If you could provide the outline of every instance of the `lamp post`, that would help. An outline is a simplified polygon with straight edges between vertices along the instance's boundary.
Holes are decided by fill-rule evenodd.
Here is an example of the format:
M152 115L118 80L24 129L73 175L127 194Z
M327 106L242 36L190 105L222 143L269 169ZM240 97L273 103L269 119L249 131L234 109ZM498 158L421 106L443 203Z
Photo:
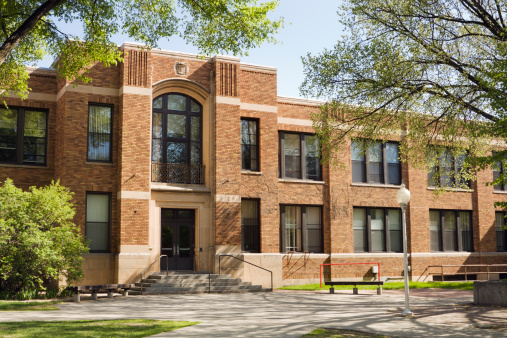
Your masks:
M403 316L408 316L413 315L409 308L409 292L408 269L407 244L406 219L405 215L407 206L410 200L410 190L406 189L404 184L402 180L401 188L397 191L396 196L397 202L399 203L402 210L402 218L403 240L404 264L404 277L405 299L405 309L402 313Z

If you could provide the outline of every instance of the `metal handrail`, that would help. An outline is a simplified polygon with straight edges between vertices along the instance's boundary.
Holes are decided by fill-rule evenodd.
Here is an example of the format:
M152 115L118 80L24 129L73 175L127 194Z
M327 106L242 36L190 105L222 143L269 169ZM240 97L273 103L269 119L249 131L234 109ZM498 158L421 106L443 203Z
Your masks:
M208 279L209 283L208 288L208 293L211 293L211 273L210 271L204 262L202 262L202 261L198 255L194 255L205 268L208 272ZM195 267L194 269L194 275L195 273Z
M161 255L146 268L141 273L141 279L140 283L141 287L141 296L143 293L143 276L145 272L149 269L163 257L169 257L166 255ZM168 265L169 261L167 258L166 263L166 277L168 274L168 270L169 272Z
M224 257L231 257L235 259L251 265L266 271L270 272L271 276L271 289L269 290L273 291L273 275L272 271L264 268L252 263L248 262L244 260L231 255L219 255L219 275L221 275L221 258Z
M507 273L507 271L490 271L490 267L507 267L507 264L464 264L460 265L427 265L430 269L434 267L440 268L440 273L433 273L429 272L429 274L437 275L441 275L443 281L444 275L451 275L462 274L463 272L448 273L444 273L444 268L453 267L464 268L465 281L469 280L468 279L468 274L482 274L486 273L488 281L490 273ZM477 267L481 268L485 267L487 272L481 271L467 271L467 267Z

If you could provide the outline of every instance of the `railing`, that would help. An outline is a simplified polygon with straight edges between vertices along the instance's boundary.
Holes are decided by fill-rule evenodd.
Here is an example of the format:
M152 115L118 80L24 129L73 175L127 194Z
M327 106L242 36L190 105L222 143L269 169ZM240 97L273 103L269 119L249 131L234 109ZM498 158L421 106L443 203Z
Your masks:
M244 260L231 255L219 255L219 276L221 273L221 258L224 257L230 257L248 264L266 271L270 272L271 276L271 286L270 290L273 291L273 275L272 271L269 270Z
M168 256L166 255L161 255L145 269L141 273L141 279L140 283L141 287L141 296L143 293L143 279L144 273L150 269L155 263L159 262L162 257L164 257L168 258ZM169 261L167 258L166 260L166 274L167 276L169 271L168 267L169 265Z
M194 255L194 257L198 259L199 261L204 267L208 273L208 293L211 293L211 273L210 271L204 262L202 262L202 261L198 255ZM195 273L195 266L194 268L194 275ZM194 265L197 266L197 264Z
M381 281L380 280L381 273L380 272L380 263L378 262L360 262L356 263L330 263L320 264L319 272L320 284L320 288L322 288L322 266L344 265L371 265L376 264L378 268L377 276L377 280Z
M205 167L201 165L178 164L162 163L152 163L152 182L160 182L182 184L195 184L204 185Z
M441 273L435 273L429 272L429 274L436 276L440 275L443 282L444 276L454 275L458 275L465 274L465 281L469 280L468 279L468 275L482 275L486 274L486 280L490 280L489 279L491 273L497 274L502 273L507 273L507 264L472 264L468 265L429 265L427 269L435 268L439 268ZM444 273L444 268L450 268L453 267L458 267L458 271L451 273ZM490 271L490 268L499 268L501 267L506 267L505 271ZM486 271L473 271L475 270L479 270L482 268L486 268ZM459 271L463 267L463 272ZM468 270L472 267L472 271Z

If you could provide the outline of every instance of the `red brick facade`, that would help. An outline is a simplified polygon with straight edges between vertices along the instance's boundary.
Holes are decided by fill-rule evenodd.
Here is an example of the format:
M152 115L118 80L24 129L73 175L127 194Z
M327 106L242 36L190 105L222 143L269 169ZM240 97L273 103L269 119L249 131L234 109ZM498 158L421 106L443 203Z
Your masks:
M76 210L75 221L85 234L86 192L104 192L111 193L110 252L86 255L84 283L100 283L134 281L140 272L160 255L160 209L165 208L196 209L195 238L195 253L201 262L194 265L197 269L217 270L216 257L221 254L233 254L250 261L261 262L265 254L271 260L264 265L278 274L278 284L294 280L319 278L319 264L329 263L380 262L382 276L402 276L403 254L390 252L368 253L355 253L352 223L353 207L400 208L394 196L399 186L352 184L350 152L341 153L345 168L322 167L322 181L279 179L279 131L313 134L311 112L317 111L318 102L278 97L276 69L243 64L238 59L229 57L201 58L185 54L160 51L139 51L134 45L124 45L125 63L115 67L105 68L97 64L90 69L91 83L77 86L58 80L53 72L45 70L32 71L29 83L32 92L27 100L21 101L15 97L7 97L7 103L11 106L42 108L48 111L48 127L46 165L38 167L0 164L0 179L12 178L16 185L25 189L32 185L41 186L58 179L73 191ZM495 214L494 201L507 200L507 194L495 193L493 187L484 185L492 180L492 170L479 172L478 181L472 185L472 191L454 191L437 198L427 186L427 173L402 163L402 177L412 195L407 214L409 262L413 279L428 278L431 265L507 263L507 254L496 252ZM205 168L205 183L200 186L153 182L151 163L152 149L152 100L164 93L180 93L189 96L202 106L202 161ZM323 207L322 236L323 249L321 253L281 253L280 205L311 205ZM429 213L430 209L468 210L472 212L473 252L430 252ZM87 162L88 107L91 102L113 105L112 159L110 163ZM260 208L260 253L242 253L241 198L258 199ZM241 171L240 118L255 118L259 127L259 171ZM366 278L373 277L369 266L323 268L326 275L335 278L355 277ZM457 268L445 272L458 272Z

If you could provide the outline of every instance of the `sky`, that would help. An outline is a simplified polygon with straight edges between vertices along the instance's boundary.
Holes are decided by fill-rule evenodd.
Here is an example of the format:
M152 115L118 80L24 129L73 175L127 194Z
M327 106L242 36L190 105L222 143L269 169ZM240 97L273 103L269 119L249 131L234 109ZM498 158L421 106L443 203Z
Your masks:
M333 0L282 0L273 17L284 16L286 24L276 37L280 44L263 44L260 48L249 50L249 56L241 56L241 61L247 63L273 67L277 68L278 88L278 96L300 97L299 88L304 78L301 57L307 55L307 53L318 54L326 48L332 48L338 40L344 34L343 27L339 24L337 12L339 1ZM159 41L159 47L164 50L192 53L199 52L194 46L188 45L181 39L177 37L173 37L168 40ZM62 30L73 35L80 35L82 25L78 23L63 25ZM112 40L119 45L127 41L136 42L126 35L115 35ZM38 67L49 67L53 60L49 58L39 63Z

